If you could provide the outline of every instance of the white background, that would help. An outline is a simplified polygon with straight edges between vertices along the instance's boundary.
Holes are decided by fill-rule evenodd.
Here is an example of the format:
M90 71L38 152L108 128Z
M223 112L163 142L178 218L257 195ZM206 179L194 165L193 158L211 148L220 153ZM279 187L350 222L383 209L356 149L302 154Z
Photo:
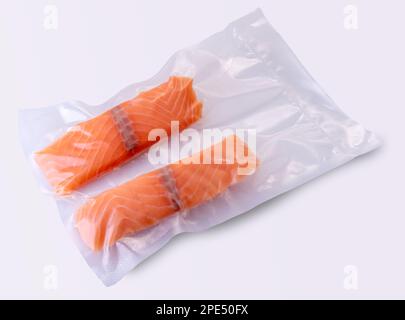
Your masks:
M1 217L0 224L0 298L132 298L136 299L219 298L405 298L405 216L404 191L405 171L404 38L404 1L333 0L199 1L139 1L61 0L11 1L0 0L0 141L1 145L0 170ZM272 24L281 34L313 76L346 113L381 136L385 142L383 147L235 219L203 233L181 235L130 273L118 285L105 288L88 267L65 232L52 199L42 195L18 142L17 112L20 108L45 106L75 98L91 104L101 103L127 85L152 76L176 50L200 41L256 7L261 7ZM344 7L349 4L358 5L359 30L344 29ZM58 30L44 29L44 6L55 3L59 14ZM358 269L358 290L346 290L344 267L352 264ZM57 266L58 286L52 291L44 283L47 265Z

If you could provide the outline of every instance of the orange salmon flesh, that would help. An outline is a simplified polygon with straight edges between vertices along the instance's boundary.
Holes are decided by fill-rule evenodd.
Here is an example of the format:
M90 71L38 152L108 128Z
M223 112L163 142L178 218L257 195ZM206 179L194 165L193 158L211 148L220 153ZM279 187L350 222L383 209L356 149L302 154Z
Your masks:
M201 118L202 112L202 104L197 98L193 88L193 82L191 78L173 76L166 82L150 90L141 93L133 99L120 104L113 108L91 119L78 124L71 128L63 135L50 145L34 154L34 158L46 178L57 194L63 195L68 194L94 179L131 159L156 142L149 141L148 136L151 130L158 128L164 129L169 136L171 132L171 121L179 121L179 131L183 130Z
M190 157L140 176L115 188L110 189L91 199L78 209L75 215L75 224L84 243L95 252L113 245L124 236L144 230L159 223L163 219L181 211L195 207L212 199L223 193L232 185L242 180L248 175L254 173L258 164L257 158L244 142L232 134L220 142ZM211 159L210 163L205 163L202 159Z

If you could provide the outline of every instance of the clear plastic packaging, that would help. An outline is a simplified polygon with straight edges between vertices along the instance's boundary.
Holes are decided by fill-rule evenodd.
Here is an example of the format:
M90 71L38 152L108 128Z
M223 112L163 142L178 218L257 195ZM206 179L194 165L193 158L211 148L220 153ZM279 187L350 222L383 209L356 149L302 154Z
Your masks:
M20 124L21 138L25 153L32 163L43 190L54 196L63 221L88 264L106 285L112 285L143 260L161 248L176 234L203 230L243 213L265 201L300 185L377 147L379 142L375 135L345 115L322 90L306 71L279 35L270 25L259 9L232 23L224 30L195 45L177 52L154 77L146 81L129 86L105 103L98 106L90 106L76 100L45 108L24 110L20 114ZM244 141L254 152L260 163L256 170L237 183L231 183L217 195L191 208L181 208L140 231L127 234L116 241L97 250L86 244L79 233L75 216L78 210L104 192L108 192L126 183L182 158L181 154L159 162L153 157L154 147L134 159L78 189L67 197L56 196L33 158L34 154L52 143L70 128L84 121L91 119L115 106L167 81L172 75L193 78L193 86L198 98L203 104L202 117L189 127L202 135L208 128L230 133L254 132L254 139ZM170 155L177 140L174 135L171 139L164 139L156 144L156 148L167 149ZM186 128L178 137L193 133ZM178 149L187 143L180 138ZM115 213L113 205L111 216Z

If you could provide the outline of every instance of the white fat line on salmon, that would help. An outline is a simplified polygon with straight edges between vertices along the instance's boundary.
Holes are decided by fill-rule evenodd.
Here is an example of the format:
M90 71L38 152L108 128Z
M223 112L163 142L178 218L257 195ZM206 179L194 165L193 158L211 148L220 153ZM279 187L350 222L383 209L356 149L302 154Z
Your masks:
M245 154L244 145L239 143L235 145L235 141L231 139L226 142L226 150L224 155L222 146L217 144L224 140L227 136L235 135L248 145L251 152L256 153L256 130L244 128L225 128L221 129L217 128L204 129L200 131L192 128L188 128L180 132L178 121L171 121L171 129L169 134L164 128L156 128L150 131L148 137L148 141L160 141L150 148L148 152L148 159L151 164L156 165L162 164L166 165L181 159L185 159L193 155L196 156L189 158L191 164L220 164L225 161L228 165L236 163L242 166L245 166L251 169L246 170L246 174L251 174L252 163L250 161L255 160L247 154ZM204 153L201 160L200 151L213 145L217 145L213 153ZM238 174L244 174L243 172Z
M137 144L137 139L133 131L130 119L128 117L124 111L123 111L119 105L111 109L111 113L115 123L120 133L126 148L128 152L130 152L136 148Z
M180 211L183 207L180 199L178 190L176 184L176 182L174 178L171 170L170 167L166 166L167 167L164 167L160 170L162 174L162 181L165 187L169 194L170 199L176 211Z
M191 307L171 306L169 306L165 304L162 306L157 307L156 312L157 315L183 315L184 318L188 317Z

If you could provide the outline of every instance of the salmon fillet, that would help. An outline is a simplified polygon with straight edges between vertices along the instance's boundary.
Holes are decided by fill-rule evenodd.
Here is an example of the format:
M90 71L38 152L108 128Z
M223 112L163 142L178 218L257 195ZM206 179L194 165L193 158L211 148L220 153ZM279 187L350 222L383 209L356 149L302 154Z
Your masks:
M246 144L233 134L220 142L198 153L180 161L140 176L115 188L106 191L91 199L79 208L75 215L75 224L84 243L93 250L97 251L115 244L118 240L127 235L138 232L157 224L163 219L181 211L195 207L216 197L228 189L231 185L240 181L245 177L255 171L258 161L256 157Z
M171 121L179 121L179 130L182 130L201 118L202 110L202 103L198 101L192 86L192 78L173 76L166 82L150 90L141 93L131 100L125 102L89 120L74 126L54 142L42 150L35 153L34 158L47 179L58 194L68 194L95 178L122 164L140 153L152 145L156 141L148 141L149 132L153 129L158 128L164 129L170 136L171 130Z

